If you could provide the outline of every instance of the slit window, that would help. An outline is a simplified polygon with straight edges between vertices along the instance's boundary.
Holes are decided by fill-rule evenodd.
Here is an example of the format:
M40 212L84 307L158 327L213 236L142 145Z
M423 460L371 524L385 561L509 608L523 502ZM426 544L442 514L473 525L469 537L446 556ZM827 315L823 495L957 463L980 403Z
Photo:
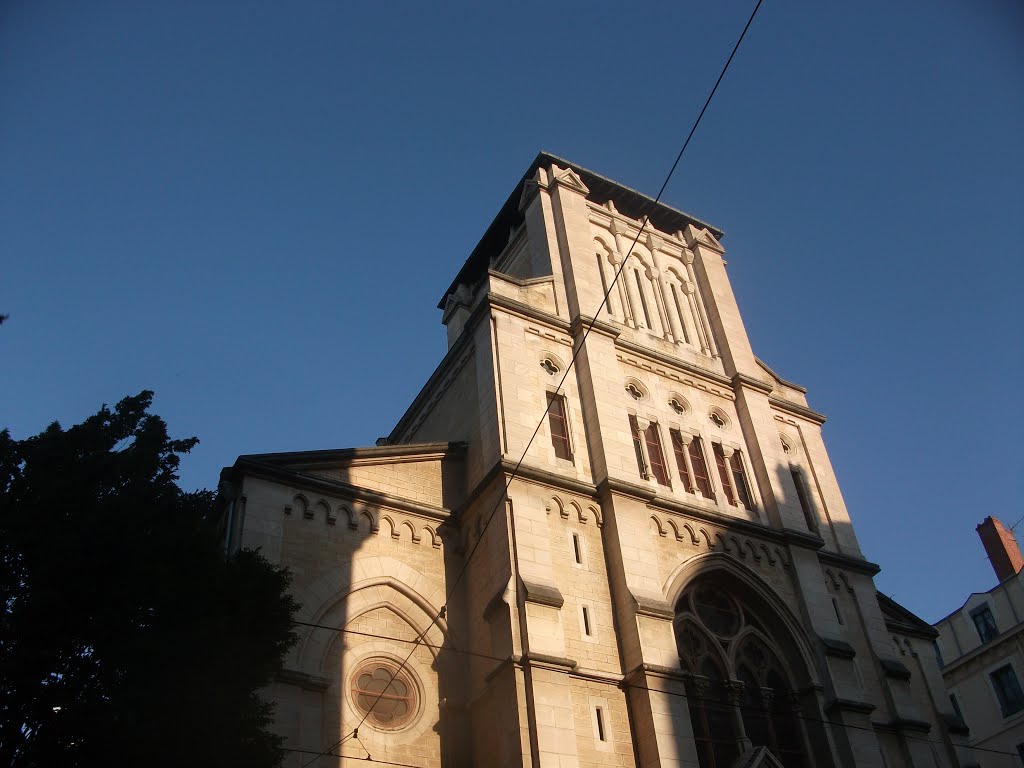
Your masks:
M802 474L798 469L792 468L791 473L796 490L799 503L809 530L814 531L818 531L818 524L809 500L807 489Z
M670 284L671 292L677 313L680 327L684 338L684 341L689 344L690 342L687 331L683 313L680 303L677 290L675 284Z
M633 270L641 305L645 320L646 326L649 330L652 326L647 303L639 271Z
M549 429L552 443L556 457L571 461L572 456L569 439L564 397L551 392L547 393L548 405Z
M581 545L579 535L576 533L572 533L572 542L575 561L578 565L583 563Z
M610 298L601 254L597 252L597 266L602 288L602 296ZM606 301L605 308L609 315L612 315L610 302L610 301Z
M604 721L604 713L602 707L595 707L595 718L598 740L603 742L607 741L606 727Z
M582 615L585 635L589 637L593 636L591 620L589 609L587 606L582 606Z
M644 479L648 479L649 477L647 466L643 455L642 440L638 424L637 419L634 415L629 415L630 428L640 476Z
M841 614L839 605L837 600L833 596L832 600L836 617L839 624L842 625L845 623Z

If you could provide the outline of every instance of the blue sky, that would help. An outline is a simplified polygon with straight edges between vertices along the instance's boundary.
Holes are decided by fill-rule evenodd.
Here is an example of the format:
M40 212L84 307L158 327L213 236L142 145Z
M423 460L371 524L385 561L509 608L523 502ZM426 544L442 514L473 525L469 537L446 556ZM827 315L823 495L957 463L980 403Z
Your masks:
M202 442L181 468L185 487L214 487L220 468L244 453L368 445L391 428L445 351L437 300L537 150L548 150L654 195L751 9L749 2L641 4L582 3L450 4L303 2L12 2L0 7L0 311L12 316L0 329L0 423L25 438L57 419L67 426L144 387L157 391L155 406L177 436L199 435ZM808 386L811 405L827 414L826 441L865 554L883 566L878 587L933 622L996 581L973 529L989 513L1012 525L1023 515L1020 429L1024 426L1020 227L1024 214L1024 10L1017 2L788 3L766 0L664 199L724 230L730 274L756 353L786 378Z

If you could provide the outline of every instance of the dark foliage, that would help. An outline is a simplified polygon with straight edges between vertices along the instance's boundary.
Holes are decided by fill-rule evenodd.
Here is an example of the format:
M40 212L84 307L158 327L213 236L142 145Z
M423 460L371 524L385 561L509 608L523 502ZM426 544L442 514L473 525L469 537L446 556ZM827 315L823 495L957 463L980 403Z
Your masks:
M143 391L65 431L56 422L36 437L16 442L5 430L0 437L0 766L154 765L159 766L271 766L280 763L279 739L266 731L272 711L255 693L272 679L284 653L294 642L290 621L296 604L286 592L290 576L250 550L225 558L217 530L216 501L210 492L184 493L175 483L180 454L190 451L197 440L171 440L160 417L147 413L153 393Z

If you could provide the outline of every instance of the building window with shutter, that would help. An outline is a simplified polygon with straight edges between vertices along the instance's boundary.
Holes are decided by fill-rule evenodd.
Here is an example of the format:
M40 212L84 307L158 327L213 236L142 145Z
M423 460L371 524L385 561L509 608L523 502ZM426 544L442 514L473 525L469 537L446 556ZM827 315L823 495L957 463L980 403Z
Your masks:
M694 488L694 484L687 466L687 447L684 443L680 431L676 429L670 429L670 437L676 462L677 470L684 485L685 490L692 493Z
M644 431L645 440L652 473L659 484L665 486L670 486L668 474L657 426L656 422L651 422Z
M654 478L659 484L670 487L669 478L656 422L649 422L642 430L637 416L630 414L629 420L634 448L641 477L648 479Z
M563 396L547 392L548 406L549 428L552 444L557 458L572 461L572 456L569 439L568 427L566 415L565 401Z
M1024 695L1012 666L1006 665L990 673L990 678L1003 715L1007 717L1024 709Z
M738 501L744 509L751 510L754 508L742 459L741 451L735 449L729 459L729 463L734 487Z
M694 436L688 447L693 471L693 483L704 497L712 500L716 499L712 486L703 448L702 439L698 436Z
M985 604L971 611L971 615L979 635L982 644L987 643L998 635L999 632L992 613L988 604Z

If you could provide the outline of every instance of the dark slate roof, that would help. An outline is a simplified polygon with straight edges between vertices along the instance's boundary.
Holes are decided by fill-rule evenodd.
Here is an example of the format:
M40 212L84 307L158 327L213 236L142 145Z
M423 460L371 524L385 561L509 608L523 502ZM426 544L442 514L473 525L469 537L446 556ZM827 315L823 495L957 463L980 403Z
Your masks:
M722 230L691 215L660 202L652 209L655 201L650 197L558 156L542 151L536 157L519 181L439 302L438 308L443 309L448 295L456 290L460 282L474 283L489 268L491 259L501 253L508 241L509 232L521 224L523 217L518 208L524 184L528 179L532 178L538 167L554 163L563 168L571 168L581 179L590 191L588 199L600 205L612 199L620 212L629 217L638 218L647 212L654 227L665 232L676 232L691 224L707 229L720 241L724 234Z

